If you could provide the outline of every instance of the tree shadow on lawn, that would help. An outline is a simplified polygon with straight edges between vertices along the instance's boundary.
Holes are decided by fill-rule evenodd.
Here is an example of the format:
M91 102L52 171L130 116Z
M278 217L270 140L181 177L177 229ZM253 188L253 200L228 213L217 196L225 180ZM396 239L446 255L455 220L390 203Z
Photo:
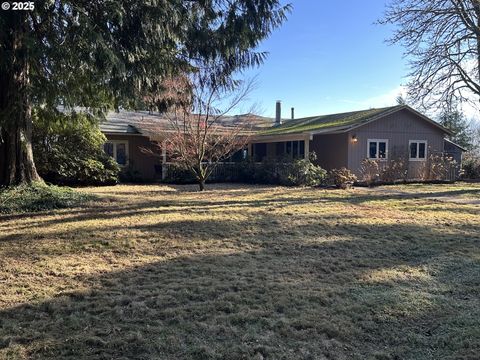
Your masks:
M287 206L310 204L312 205L328 201L324 199L316 199L300 197L278 197L274 199L254 200L243 200L239 199L231 200L215 201L202 199L186 200L155 200L141 201L133 203L121 203L112 205L102 206L94 203L90 206L63 212L54 212L50 211L46 212L33 214L32 218L29 214L0 216L0 222L5 221L0 227L4 226L9 228L13 226L5 222L20 219L28 219L23 226L14 224L13 227L19 230L37 226L46 226L80 222L88 220L97 220L120 219L125 217L150 214L155 215L165 215L183 211L192 212L217 211L222 211L245 207L252 208L267 208L272 206L289 207ZM51 219L41 219L46 216L51 216Z
M215 253L177 258L95 276L85 275L83 281L89 290L59 294L55 298L38 303L21 305L0 312L0 357L13 358L23 355L34 358L197 359L247 359L251 358L284 359L435 359L475 359L480 350L479 256L478 237L475 230L462 238L420 226L402 224L371 227L355 224L345 226L322 228L315 224L290 225L286 234L280 225L286 218L264 213L250 236L241 236L249 221L207 221L192 224L188 221L136 226L148 236L160 233L181 236L185 242L199 240L198 232L183 230L190 226L206 233L213 228L233 229L229 239L223 239L220 232L213 237L228 242L235 238L238 243L237 250L230 254ZM277 229L264 230L264 224L279 222Z
M137 193L131 193L147 199L131 203L123 199L109 196L103 197L108 203L100 205L96 203L74 209L55 211L48 211L30 214L0 215L0 227L11 227L7 222L23 219L24 225L13 225L19 229L27 229L33 226L44 226L65 223L72 223L95 219L101 220L122 218L141 214L148 215L172 214L182 208L188 211L222 210L234 208L263 208L288 207L294 205L316 205L324 203L341 203L355 205L377 201L425 199L433 204L439 202L439 200L429 198L479 194L479 190L459 190L406 194L360 193L330 190L314 189L307 190L307 192L296 196L291 195L294 190L287 188L277 188L285 191L268 194L272 198L260 199L243 199L246 191L249 196L260 193L273 188L262 186L255 186L253 190L242 188L238 189L238 185L228 185L223 189L211 191L218 196L227 195L232 196L232 191L237 191L233 195L233 199L213 200L204 194L198 193L198 198L186 200L168 199L148 199L149 191ZM469 208L464 210L468 213L477 214L476 208L465 204L459 204ZM41 219L46 216L52 216L52 219ZM130 194L119 192L119 195ZM178 185L179 189L186 187ZM190 192L185 190L178 190L182 192ZM140 186L140 190L146 187ZM66 214L62 217L58 214Z
M170 195L175 193L182 194L202 195L213 193L218 196L229 195L233 193L247 193L251 195L265 192L265 189L270 189L276 186L272 185L268 185L241 183L207 183L205 190L200 192L197 184L189 184L183 185L163 183L156 184L143 185L133 184L123 184L117 188L111 188L104 192L100 191L100 194L105 193L109 195L112 194L115 196L133 196ZM122 187L124 185L128 186L128 190ZM98 193L95 188L94 193Z
M341 201L356 204L371 201L405 200L424 199L431 199L435 201L433 198L440 198L457 197L463 195L473 195L477 196L480 195L480 189L471 189L467 190L458 190L436 191L430 191L409 193L407 192L401 194L395 193L389 193L387 189L385 193L374 190L370 192L358 194L352 193L352 197L346 198L343 196L334 196L329 199L336 201Z
M181 242L185 239L189 252L196 244L191 241L226 240L233 240L229 245L255 244L259 246L272 245L280 238L290 239L300 244L307 239L329 239L341 237L349 238L354 237L381 241L385 238L391 247L392 238L404 241L429 239L450 240L453 235L455 241L466 234L480 234L480 223L465 223L445 222L440 217L432 227L399 223L393 226L384 224L383 219L371 224L358 222L361 216L354 213L321 213L305 214L292 212L278 213L267 211L255 211L238 218L210 219L210 212L216 210L223 213L223 209L232 207L216 202L202 202L200 206L187 202L179 202L180 206L143 210L145 203L136 204L127 209L116 208L119 212L112 211L106 212L101 209L95 209L91 212L78 213L71 217L47 219L34 224L13 224L7 225L13 233L0 236L0 243L11 242L22 245L4 249L3 254L13 257L18 255L41 254L44 247L48 254L64 254L95 250L99 252L116 250L122 252L128 252L135 248L135 244L126 245L125 241L118 241L132 236L129 232L133 231L135 239L130 240L157 242L159 247L165 246L165 240L172 239ZM120 220L124 217L150 213L157 215L167 215L173 213L182 213L183 219L164 218L160 222L154 218L146 224L140 219L123 224ZM267 209L271 206L289 206L293 204L303 204L304 199L281 199L279 205L273 201L266 201L257 207ZM111 219L118 219L118 222L93 226L83 220ZM72 228L61 228L60 230L50 231L51 226L63 223L77 224ZM200 212L202 216L191 220L185 220L185 211ZM48 247L51 240L57 241L59 245L54 251ZM24 231L31 228L39 230L33 233ZM450 211L460 211L456 207ZM423 248L421 242L418 248Z

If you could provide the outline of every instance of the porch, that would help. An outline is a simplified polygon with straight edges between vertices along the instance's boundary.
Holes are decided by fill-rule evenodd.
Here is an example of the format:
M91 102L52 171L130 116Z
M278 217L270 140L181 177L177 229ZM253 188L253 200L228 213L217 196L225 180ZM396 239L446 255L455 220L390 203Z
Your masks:
M256 162L261 162L268 159L307 159L309 155L311 135L307 134L291 134L293 135L273 136L275 137L265 136L260 136L253 139L248 146L248 153L251 159Z

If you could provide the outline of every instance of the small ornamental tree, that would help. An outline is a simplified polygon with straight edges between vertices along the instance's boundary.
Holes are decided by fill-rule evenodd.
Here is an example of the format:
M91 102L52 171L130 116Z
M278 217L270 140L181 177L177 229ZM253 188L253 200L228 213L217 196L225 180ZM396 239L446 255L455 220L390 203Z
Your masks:
M253 82L242 82L236 81L221 84L211 80L209 71L195 73L187 79L183 77L169 81L170 87L163 95L162 103L171 103L169 110L165 113L166 123L149 123L143 124L143 128L148 130L151 139L157 142L162 151L166 151L169 162L192 173L198 183L200 192L205 189L205 183L219 163L226 160L236 152L244 149L252 132L252 128L255 117L251 115L225 120L227 114L235 110L243 102L253 86ZM149 149L141 149L152 155L157 154Z

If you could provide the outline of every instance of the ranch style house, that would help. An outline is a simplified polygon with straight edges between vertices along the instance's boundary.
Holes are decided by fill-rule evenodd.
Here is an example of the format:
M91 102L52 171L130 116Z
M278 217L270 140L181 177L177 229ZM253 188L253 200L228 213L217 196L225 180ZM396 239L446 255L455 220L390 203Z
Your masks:
M316 163L326 170L345 167L360 177L361 162L365 159L376 160L381 165L400 158L408 162L408 178L412 180L419 178L419 173L431 154L445 154L453 158L457 164L457 175L462 159L463 148L447 139L450 131L428 117L408 106L404 105L295 119L293 107L291 119L281 118L281 102L276 103L276 115L275 119L256 116L250 114L225 117L221 122L228 123L246 117L255 117L256 131L249 141L247 149L241 152L241 156L236 156L237 161L247 156L258 163L270 158L307 158L310 152L315 152L317 156ZM120 111L110 113L100 127L107 139L104 150L115 159L121 167L129 171L135 171L143 181L159 181L165 178L169 163L166 153L159 144L153 142L142 125L149 122L160 123L168 121L160 114L143 111L137 112ZM143 149L152 149L156 155L148 154Z

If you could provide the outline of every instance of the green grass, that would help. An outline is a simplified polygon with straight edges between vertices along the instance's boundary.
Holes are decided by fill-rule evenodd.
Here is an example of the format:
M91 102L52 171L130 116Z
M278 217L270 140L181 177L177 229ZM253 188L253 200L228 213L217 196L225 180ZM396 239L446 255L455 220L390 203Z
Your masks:
M73 207L78 206L87 201L92 200L94 196L77 191L67 187L60 187L52 185L47 185L40 183L6 188L0 188L0 213L34 212L38 211Z
M409 185L388 187L388 192L361 188L346 191L234 185L211 185L205 193L198 193L195 186L123 186L83 189L99 198L77 209L63 209L27 215L13 214L0 216L0 358L7 359L430 359L477 359L480 350L480 205L463 200L478 200L480 184L456 184L452 185Z

